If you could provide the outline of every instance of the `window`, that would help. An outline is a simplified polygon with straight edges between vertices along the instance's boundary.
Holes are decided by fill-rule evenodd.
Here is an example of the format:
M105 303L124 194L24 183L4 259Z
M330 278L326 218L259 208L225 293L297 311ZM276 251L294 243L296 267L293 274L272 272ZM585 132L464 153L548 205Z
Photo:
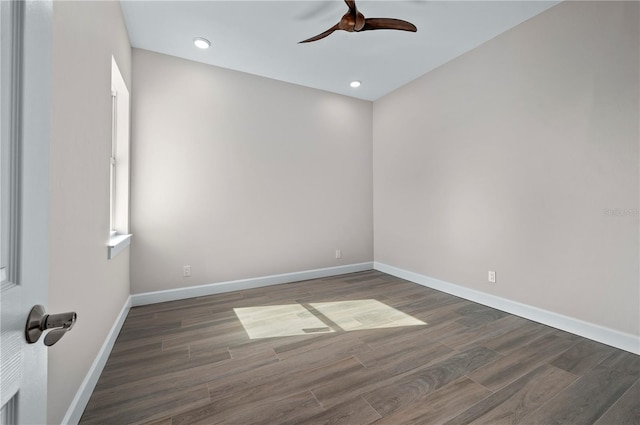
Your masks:
M112 57L111 95L112 99L112 146L110 160L110 226L108 259L112 258L129 245L131 235L129 233L129 151L130 103L128 90L114 58Z

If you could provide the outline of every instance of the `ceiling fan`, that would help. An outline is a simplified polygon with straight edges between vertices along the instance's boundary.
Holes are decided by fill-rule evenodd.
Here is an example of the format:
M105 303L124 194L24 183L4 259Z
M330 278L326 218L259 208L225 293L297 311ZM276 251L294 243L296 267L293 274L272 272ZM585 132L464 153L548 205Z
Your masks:
M328 36L337 30L343 30L349 32L355 32L386 29L416 32L417 28L409 22L403 20L391 18L365 18L363 14L358 11L354 0L344 0L350 10L343 15L340 21L335 25L329 29L315 36L299 42L300 43L306 43L319 40Z

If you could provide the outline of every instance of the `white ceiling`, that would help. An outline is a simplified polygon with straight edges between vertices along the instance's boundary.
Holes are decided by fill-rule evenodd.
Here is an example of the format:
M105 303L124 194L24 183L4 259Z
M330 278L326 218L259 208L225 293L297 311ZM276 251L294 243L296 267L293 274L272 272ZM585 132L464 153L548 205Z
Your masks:
M357 0L358 9L367 17L387 17L407 20L417 25L418 33L385 30L354 33L338 31L323 40L306 44L297 44L302 40L322 32L334 25L348 9L342 0L314 1L309 0L283 1L260 0L256 1L143 1L121 0L122 7L132 46L209 64L368 100L375 100L401 86L551 7L559 1L503 1ZM203 37L213 42L209 50L196 49L192 41L194 37ZM351 80L362 80L362 86L356 90L348 86Z

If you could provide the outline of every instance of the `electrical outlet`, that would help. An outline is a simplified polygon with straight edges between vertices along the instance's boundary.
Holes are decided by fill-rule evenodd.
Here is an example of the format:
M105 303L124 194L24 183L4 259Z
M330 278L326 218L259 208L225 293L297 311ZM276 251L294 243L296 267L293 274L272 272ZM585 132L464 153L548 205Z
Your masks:
M491 283L496 283L496 272L494 271L488 271L488 281Z
M183 268L183 277L190 277L191 275L191 266L189 265L184 265Z
M341 251L340 249L336 249L335 254L335 258L337 259L341 259Z

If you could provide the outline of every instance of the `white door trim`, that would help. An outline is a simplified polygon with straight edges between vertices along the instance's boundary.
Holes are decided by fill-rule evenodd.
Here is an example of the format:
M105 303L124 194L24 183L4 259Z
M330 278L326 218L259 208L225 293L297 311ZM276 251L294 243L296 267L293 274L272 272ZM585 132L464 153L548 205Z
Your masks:
M8 166L12 171L3 175L3 185L9 176L15 183L16 190L5 187L3 201L12 204L2 215L11 212L8 222L11 236L3 235L3 250L14 250L9 256L6 251L7 279L2 291L2 318L3 364L7 354L19 352L18 356L10 356L17 361L17 382L3 398L13 398L12 420L21 424L41 424L47 422L47 351L41 340L34 344L28 344L24 335L27 317L32 306L36 304L46 305L48 299L49 251L49 164L51 124L52 32L52 2L48 0L26 0L18 2L2 2L2 37L4 43L2 48L3 96L10 94L10 100L2 103L2 126L10 124L10 134L3 128L3 167ZM15 341L7 351L5 341ZM2 375L3 393L7 375ZM17 397L12 397L17 389Z

